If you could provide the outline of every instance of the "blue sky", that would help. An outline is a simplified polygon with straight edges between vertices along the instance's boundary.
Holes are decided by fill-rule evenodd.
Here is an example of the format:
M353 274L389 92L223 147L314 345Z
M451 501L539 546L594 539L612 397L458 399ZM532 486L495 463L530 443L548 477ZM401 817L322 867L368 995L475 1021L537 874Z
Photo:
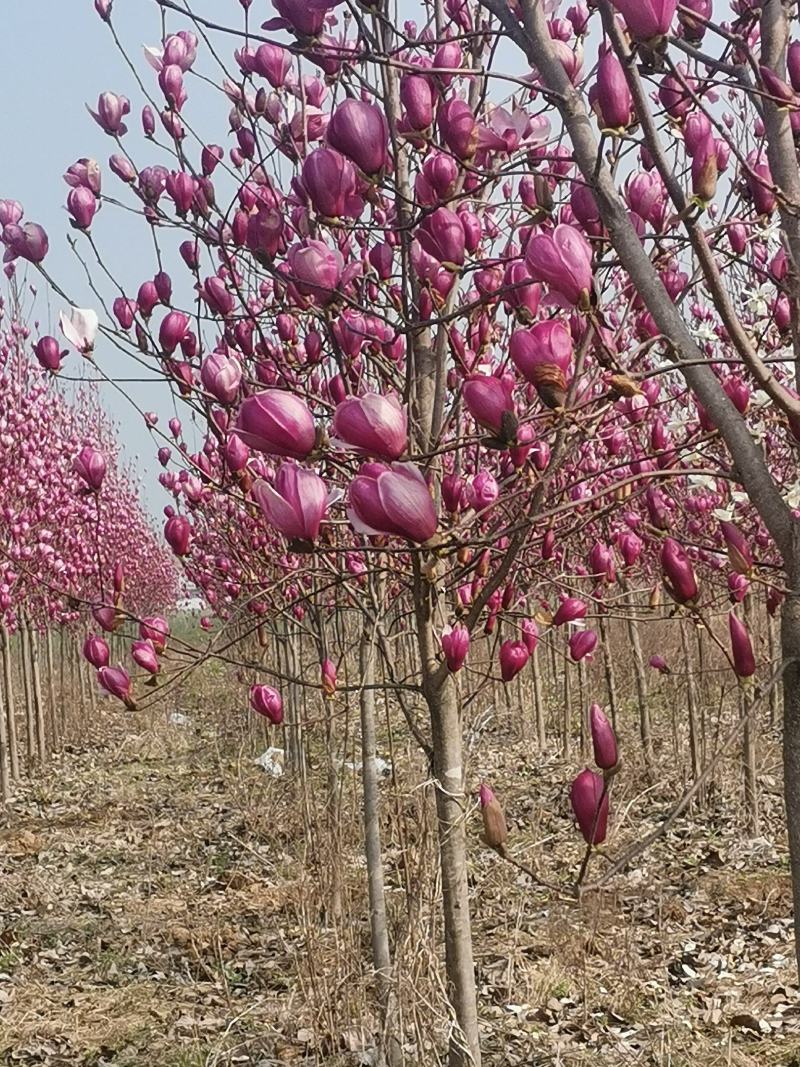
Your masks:
M82 156L98 159L103 168L103 193L119 194L122 185L107 169L108 156L116 149L113 141L103 133L85 109L106 89L127 95L133 101L127 140L134 158L144 164L164 161L139 137L140 90L90 0L3 0L3 61L0 65L0 87L4 104L0 112L0 196L22 201L28 219L41 223L48 232L51 250L45 266L79 305L95 306L79 265L68 246L69 224L64 202L68 190L62 176L69 165ZM107 205L98 214L91 230L118 277L134 296L140 282L155 272L153 249L143 222ZM118 424L126 455L142 473L144 496L156 514L167 500L157 483L156 443L148 433L139 414L114 389L103 386L103 404ZM162 34L160 10L152 0L114 0L114 25L147 88L154 90L156 76L143 59L143 45L158 45ZM174 410L164 383L126 384L125 388L142 408L158 411L163 427ZM44 331L57 334L58 313L65 305L59 298L49 296L32 271L27 276L39 289L33 315ZM242 26L242 10L236 0L205 0L193 7L227 25ZM138 365L123 366L126 356L101 340L96 359L113 377L140 376ZM206 130L210 138L226 145L226 107L214 100L213 121ZM273 12L268 4L258 0L252 9L259 23ZM81 358L73 352L63 366L65 374L81 371ZM176 15L167 27L171 32L189 24ZM181 264L171 270L180 285ZM229 60L234 40L222 52ZM196 80L189 89L196 95Z

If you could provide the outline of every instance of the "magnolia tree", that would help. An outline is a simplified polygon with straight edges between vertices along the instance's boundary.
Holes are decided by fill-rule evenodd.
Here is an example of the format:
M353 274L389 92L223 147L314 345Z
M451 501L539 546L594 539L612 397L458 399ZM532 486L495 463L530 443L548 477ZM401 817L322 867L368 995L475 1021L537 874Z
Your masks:
M800 43L788 40L788 9L778 2L713 10L709 0L558 6L526 0L444 0L407 10L276 0L272 14L242 0L239 24L219 25L169 0L154 0L166 28L140 76L141 101L102 91L91 115L111 141L108 169L82 157L65 174L71 223L112 285L117 273L110 246L102 257L102 223L120 199L137 213L156 251L135 292L118 285L98 316L75 309L62 325L69 344L91 363L95 346L113 344L164 379L200 436L200 448L187 445L178 418L164 431L149 417L170 494L164 537L222 619L314 616L320 662L316 688L331 696L338 686L323 616L342 602L363 614L359 682L374 962L388 1002L390 954L383 908L374 756L376 659L432 764L439 832L452 1065L481 1062L467 879L463 707L497 678L508 684L526 667L541 637L581 670L588 657L605 656L611 696L614 667L603 642L609 611L626 614L635 661L642 751L651 774L656 762L638 622L643 586L665 587L674 617L705 628L742 681L754 675L752 585L782 610L787 815L796 894L800 892L800 612L794 461L800 409L794 376L800 246L800 177L794 143L800 85ZM617 743L601 708L580 715L602 775L587 769L574 781L570 797L588 848L604 840ZM0 211L8 269L27 261L48 277L48 237L15 201L2 201ZM284 715L280 669L269 664L251 694L252 709L279 725ZM505 854L506 823L492 790L480 794L487 843ZM413 634L416 656L410 676L398 677L390 630L399 618ZM756 826L752 697L741 712L751 824ZM217 89L220 125L192 100ZM111 0L94 0L117 45ZM422 729L406 694L426 704L430 727ZM129 144L134 121L148 140L144 151ZM39 360L57 372L57 344ZM710 619L728 615L721 637Z

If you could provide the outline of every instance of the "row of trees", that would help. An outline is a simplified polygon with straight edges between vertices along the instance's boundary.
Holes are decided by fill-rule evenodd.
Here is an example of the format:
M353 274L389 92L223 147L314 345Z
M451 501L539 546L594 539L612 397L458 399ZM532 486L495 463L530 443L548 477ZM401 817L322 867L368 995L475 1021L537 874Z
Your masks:
M648 672L675 669L664 655L644 656L642 630L648 618L673 619L687 660L695 643L742 695L737 720L750 826L758 824L754 676L763 661L765 693L784 678L787 815L796 892L800 903L800 704L796 448L800 433L796 372L800 181L795 145L800 43L789 43L789 6L778 1L713 10L711 3L577 4L565 12L527 0L432 0L401 23L391 9L275 0L276 16L258 27L246 2L240 26L220 25L169 0L154 0L168 31L147 55L135 117L148 143L143 151L131 144L132 104L118 93L103 91L92 114L112 144L107 170L84 158L68 169L67 211L97 256L116 200L137 213L157 253L135 292L118 283L111 251L101 262L110 293L103 317L73 312L71 342L91 360L93 345L113 345L170 388L200 446L175 418L164 430L151 420L169 494L164 538L223 623L202 653L256 671L250 704L287 733L298 761L302 721L284 693L301 685L328 698L328 731L334 731L333 695L344 690L359 694L374 965L385 1012L391 1011L391 952L385 920L375 752L375 692L388 687L431 764L439 831L452 1067L481 1061L467 874L464 729L482 693L522 675L540 643L573 664L581 709L566 708L562 742L608 736L584 670L591 657L604 665L607 711L617 717L610 629L625 626L634 664L636 721L645 771L659 767ZM47 234L6 201L2 237L10 262L34 264L49 281ZM291 647L259 664L244 638L280 625L314 642L320 674L309 678ZM573 787L576 815L588 842L605 820L610 774L578 777ZM361 612L360 676L343 687L336 672L342 610ZM687 715L694 791L707 780L698 707L689 688ZM205 105L192 116L193 95L215 84L223 116L215 129ZM506 848L491 790L483 795L489 844ZM111 2L94 3L118 45ZM412 661L393 653L405 633L414 640ZM770 619L781 606L780 643ZM387 1027L386 1055L398 1058ZM548 742L542 709L538 742Z
M51 377L66 351L53 336L36 337L25 323L17 291L13 289L8 307L0 303L4 331L0 340L0 650L3 664L2 708L0 712L0 788L4 799L26 763L31 770L62 742L66 718L71 712L64 701L87 705L98 684L114 693L122 671L111 663L108 648L90 687L81 668L80 646L74 643L90 628L114 631L129 618L138 619L174 608L178 592L178 572L141 503L133 472L122 463L114 427L103 413L96 392L87 389L70 398ZM22 722L27 743L22 757Z

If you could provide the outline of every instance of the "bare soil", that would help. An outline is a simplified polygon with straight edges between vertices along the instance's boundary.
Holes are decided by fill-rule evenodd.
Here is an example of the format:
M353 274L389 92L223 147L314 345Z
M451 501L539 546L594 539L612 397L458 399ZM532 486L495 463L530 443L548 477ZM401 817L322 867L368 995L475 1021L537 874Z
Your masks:
M305 783L268 777L252 762L264 740L251 734L241 713L213 713L197 698L180 708L189 721L172 724L167 710L132 716L106 704L88 735L23 786L0 820L0 1064L88 1067L209 1067L213 1065L372 1064L375 1029L357 772L345 770L331 795L322 755L313 753ZM651 1065L655 1067L800 1067L800 995L796 984L790 893L773 748L761 759L762 837L746 836L730 804L712 794L707 807L684 818L632 868L578 905L568 894L543 889L480 844L480 818L469 812L476 952L487 1065ZM415 752L392 747L394 774L383 781L389 914L398 970L399 1022L407 1064L438 1065L446 1037L433 820L424 764ZM581 847L569 817L565 785L576 763L533 756L530 742L495 739L484 737L472 768L476 784L483 775L494 783L509 816L511 852L565 888L580 863ZM668 774L656 789L631 772L618 777L609 855L656 824L681 788ZM352 728L341 734L344 756L352 760ZM597 856L591 876L601 875L605 860Z

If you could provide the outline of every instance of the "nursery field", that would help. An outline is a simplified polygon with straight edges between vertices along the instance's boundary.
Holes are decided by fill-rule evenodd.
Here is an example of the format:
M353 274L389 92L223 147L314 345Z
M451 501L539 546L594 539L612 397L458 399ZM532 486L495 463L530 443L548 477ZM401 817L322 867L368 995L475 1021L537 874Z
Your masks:
M56 758L45 777L24 788L2 816L0 843L0 1063L34 1065L197 1067L203 1065L374 1064L376 1020L372 1013L368 915L357 769L344 779L336 838L326 816L324 755L312 747L304 780L267 775L253 760L266 746L237 710L225 707L224 687L216 677L208 694L183 692L175 708L138 716L106 704L88 733ZM541 888L481 843L478 808L468 812L470 886L485 1063L507 1065L793 1065L800 1054L800 1014L793 960L790 889L780 803L777 750L769 745L760 764L763 836L750 840L726 805L682 818L629 871L578 904L570 895ZM384 735L383 801L389 919L400 979L397 1010L405 1064L442 1063L447 1023L436 1011L443 984L434 816L423 760L406 746L394 750L392 763ZM502 796L510 828L509 851L556 883L581 860L564 789L570 765L553 755L537 756L529 738L503 738L489 725L467 774L489 777ZM618 785L617 818L606 850L609 857L664 816L674 784L665 779L662 790L643 787L633 766ZM357 764L343 737L342 757Z

